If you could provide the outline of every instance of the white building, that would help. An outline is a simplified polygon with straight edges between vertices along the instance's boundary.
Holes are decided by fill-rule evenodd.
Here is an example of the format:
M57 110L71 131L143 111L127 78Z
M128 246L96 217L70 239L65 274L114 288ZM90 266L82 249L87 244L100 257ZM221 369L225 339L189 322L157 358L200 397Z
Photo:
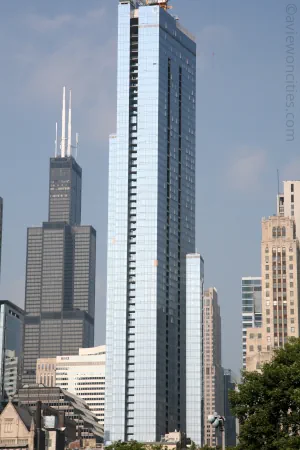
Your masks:
M61 356L57 356L53 362L47 359L39 359L37 362L37 382L39 383L42 378L48 380L48 377L40 378L42 375L41 371L43 366L45 371L48 363L51 362L51 368L53 363L56 371L55 382L56 386L76 395L84 400L97 417L102 426L104 422L105 382L105 355L106 353L105 346L90 348L83 348L79 349L79 355Z
M186 426L187 436L193 440L197 446L201 446L203 442L203 427L204 423L203 410L203 294L204 272L204 261L200 254L188 254L186 258Z

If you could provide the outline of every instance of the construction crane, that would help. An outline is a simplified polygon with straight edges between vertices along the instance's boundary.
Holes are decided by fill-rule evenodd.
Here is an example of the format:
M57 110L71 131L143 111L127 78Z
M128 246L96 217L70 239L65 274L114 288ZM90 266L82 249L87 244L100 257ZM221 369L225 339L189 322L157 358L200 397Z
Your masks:
M146 4L149 5L158 5L165 10L172 9L172 6L168 5L169 1L170 0L146 0Z

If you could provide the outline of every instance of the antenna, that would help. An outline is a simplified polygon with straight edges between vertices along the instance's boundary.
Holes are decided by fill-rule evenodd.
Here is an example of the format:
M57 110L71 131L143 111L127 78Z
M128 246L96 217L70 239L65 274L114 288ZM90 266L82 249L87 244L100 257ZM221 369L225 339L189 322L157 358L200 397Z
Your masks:
M56 131L55 146L55 158L57 158L58 154L57 155L58 151L57 153L58 149L58 125L56 121Z
M72 92L70 88L69 95L69 107L68 126L68 141L67 156L70 157L72 152L72 142L71 144L72 138Z
M61 148L61 157L63 157L63 159L66 155L66 97L65 93L66 89L64 85L63 90L63 94L62 113L62 129Z
M78 156L79 139L79 133L76 133L76 160Z

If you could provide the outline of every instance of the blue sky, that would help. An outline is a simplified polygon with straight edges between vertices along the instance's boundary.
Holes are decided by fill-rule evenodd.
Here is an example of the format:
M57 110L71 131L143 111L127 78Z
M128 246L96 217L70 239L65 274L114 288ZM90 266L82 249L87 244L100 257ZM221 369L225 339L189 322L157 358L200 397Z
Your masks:
M300 98L295 99L295 142L286 142L285 69L286 8L289 2L271 0L244 2L233 0L172 0L173 13L178 15L183 25L196 35L198 44L197 104L197 248L205 258L205 285L217 287L221 308L223 332L223 364L239 372L241 357L241 304L240 285L242 276L260 275L260 218L275 213L277 187L276 170L280 170L281 179L300 179L299 130ZM5 0L0 3L0 48L1 60L0 83L0 121L1 133L0 156L0 194L4 199L4 230L2 274L0 296L24 306L26 228L47 221L49 157L54 154L55 122L61 118L61 87L65 84L73 89L73 112L74 130L80 133L79 162L83 169L83 223L93 225L97 231L98 241L97 245L96 344L103 343L105 338L106 245L107 215L108 135L115 131L116 100L116 66L117 0L71 0L33 1ZM295 46L296 71L299 79L300 43L297 35ZM294 16L298 30L300 21L300 0L296 0L298 10Z

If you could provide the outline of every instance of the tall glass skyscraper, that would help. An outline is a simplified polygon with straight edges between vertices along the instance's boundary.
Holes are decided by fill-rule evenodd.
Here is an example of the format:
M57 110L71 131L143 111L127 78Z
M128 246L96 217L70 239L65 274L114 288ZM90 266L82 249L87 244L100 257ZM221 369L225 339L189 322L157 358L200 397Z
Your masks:
M247 345L247 328L258 328L262 326L262 277L242 277L242 318L243 340L243 369L246 369Z
M79 348L94 346L95 281L96 249L96 232L92 226L80 226L81 218L81 182L82 170L71 154L71 144L67 146L69 150L66 154L63 148L66 142L62 139L61 154L50 160L49 216L48 221L43 223L42 227L29 228L27 235L27 251L26 274L24 355L23 383L35 383L36 375L36 362L38 358L50 358L59 355L68 355L77 354Z
M204 376L203 369L204 365L203 352L203 294L204 272L204 261L200 254L191 254L187 256L186 293L186 357L186 426L187 436L195 442L197 446L201 446L203 442L203 431L205 418L203 417L204 405Z
M110 137L107 303L107 346L105 436L107 441L121 440L156 441L166 432L177 429L185 430L186 424L185 391L186 279L186 254L195 252L195 138L196 44L191 36L167 10L167 1L120 0L118 32L118 77L117 134Z

